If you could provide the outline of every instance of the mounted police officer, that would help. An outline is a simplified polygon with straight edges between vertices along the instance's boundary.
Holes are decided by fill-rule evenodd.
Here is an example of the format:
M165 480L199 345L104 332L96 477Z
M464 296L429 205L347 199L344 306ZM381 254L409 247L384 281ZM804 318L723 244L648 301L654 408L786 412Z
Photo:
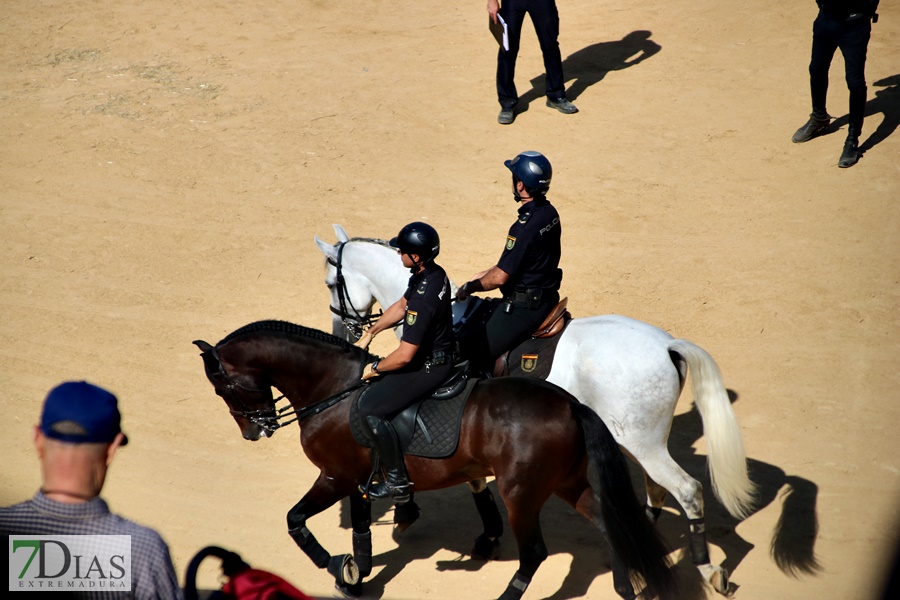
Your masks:
M546 198L552 175L552 168L548 159L536 151L525 151L503 164L512 172L512 190L515 201L521 203L516 220L509 229L501 255L497 264L479 273L457 290L456 298L463 301L472 293L500 288L503 298L478 331L467 331L461 342L463 354L472 361L472 368L490 371L494 360L505 352L513 348L533 334L558 302L562 275L559 265L561 254L561 228L559 215L556 209Z
M410 484L398 438L389 419L434 390L447 379L452 369L455 344L452 322L450 282L443 268L433 262L440 250L439 236L434 228L422 221L407 224L389 244L400 252L402 263L412 274L403 297L386 309L379 319L355 345L367 348L374 336L402 321L404 326L399 347L382 359L366 365L362 377L365 381L378 377L359 403L360 418L369 430L367 434L385 467L386 479L369 486L368 495L376 499L393 497L394 501L400 503L409 499Z

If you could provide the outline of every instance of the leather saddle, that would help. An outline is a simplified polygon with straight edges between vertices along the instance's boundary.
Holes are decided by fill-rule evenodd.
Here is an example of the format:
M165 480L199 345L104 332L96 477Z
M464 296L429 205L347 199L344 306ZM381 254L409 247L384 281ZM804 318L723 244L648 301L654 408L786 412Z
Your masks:
M460 427L464 408L472 389L479 379L470 376L468 360L456 364L447 380L428 397L413 404L393 417L391 421L400 441L401 448L405 454L434 458L446 457L454 453L458 444ZM371 447L359 415L358 404L365 393L364 389L352 402L350 414L351 431L358 443L365 447Z

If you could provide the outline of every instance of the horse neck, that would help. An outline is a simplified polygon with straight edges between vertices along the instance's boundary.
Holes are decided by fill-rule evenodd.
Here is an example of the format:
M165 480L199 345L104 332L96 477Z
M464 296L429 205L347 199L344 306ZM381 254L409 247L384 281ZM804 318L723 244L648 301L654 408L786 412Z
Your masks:
M278 336L269 338L260 338L244 349L244 354L249 357L247 363L249 367L262 371L272 385L288 398L295 409L299 409L337 393L349 387L359 379L364 362L356 349L346 352L339 347L311 339Z
M344 268L350 267L357 273L369 281L373 296L384 309L400 299L404 292L409 278L409 272L402 264L397 254L393 249L376 243L359 241L347 247L353 250L348 254L345 248Z

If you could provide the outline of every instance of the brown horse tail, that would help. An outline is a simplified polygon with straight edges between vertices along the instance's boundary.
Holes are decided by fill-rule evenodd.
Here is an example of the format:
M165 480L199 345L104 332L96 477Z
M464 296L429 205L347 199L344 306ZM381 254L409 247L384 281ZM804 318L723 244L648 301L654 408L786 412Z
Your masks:
M588 479L601 508L602 526L612 550L623 564L632 583L638 589L644 584L643 597L673 598L676 591L676 581L668 556L668 550L657 530L648 518L633 488L624 454L600 417L590 407L572 402L572 413L583 430L588 457Z

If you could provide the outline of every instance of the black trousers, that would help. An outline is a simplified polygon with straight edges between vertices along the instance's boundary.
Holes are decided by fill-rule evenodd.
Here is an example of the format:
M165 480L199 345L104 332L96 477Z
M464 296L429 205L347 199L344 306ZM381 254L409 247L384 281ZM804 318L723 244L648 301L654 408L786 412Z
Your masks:
M839 21L821 10L813 24L813 37L811 61L809 67L813 115L824 119L827 115L826 104L829 70L836 50L840 48L845 64L845 79L850 92L849 107L849 132L854 135L860 135L864 118L866 95L865 67L867 48L871 33L871 23L869 19L863 18L850 21Z
M555 292L546 292L538 306L530 307L523 303L515 303L510 311L506 310L507 304L505 300L499 303L487 319L484 326L470 332L461 341L464 356L470 360L473 369L490 371L499 356L515 347L530 337L538 328L559 300L559 295Z
M359 413L363 420L368 416L375 416L379 418L390 418L420 399L434 391L448 378L453 367L452 363L449 361L442 365L433 366L427 371L423 368L418 370L400 371L393 371L381 377L365 394L359 403Z
M516 63L525 15L530 16L536 32L542 53L546 76L546 94L548 98L555 99L565 98L564 81L561 56L558 43L559 27L559 17L555 0L503 0L498 14L507 22L509 45L508 52L501 46L498 53L497 80L498 100L503 108L513 108L517 103L519 98L514 81Z

